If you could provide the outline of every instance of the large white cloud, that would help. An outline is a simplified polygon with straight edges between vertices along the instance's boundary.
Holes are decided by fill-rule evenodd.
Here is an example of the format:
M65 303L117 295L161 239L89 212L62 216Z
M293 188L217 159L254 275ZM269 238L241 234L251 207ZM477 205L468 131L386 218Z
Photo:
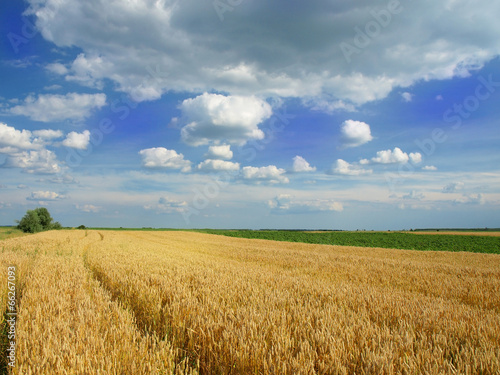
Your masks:
M184 100L180 107L183 113L183 117L186 124L181 131L182 140L187 144L195 146L224 141L233 144L244 144L248 140L264 138L264 132L257 127L261 122L269 118L272 114L271 106L264 101L253 96L228 96L205 93L195 98Z
M47 129L36 130L32 132L25 129L19 130L4 123L0 123L0 153L10 154L19 152L21 150L40 149L49 144L54 140L63 136L63 132L59 130Z
M175 169L179 169L183 172L189 172L191 169L191 161L185 160L183 154L179 154L174 150L170 150L162 147L153 148L145 149L138 152L141 157L143 166L147 168L158 168Z
M468 70L477 68L500 53L500 25L497 21L500 3L483 0L423 1L400 0L390 11L386 0L371 1L366 3L313 0L307 2L278 0L272 3L262 0L240 2L229 6L233 10L224 14L223 23L212 2L164 0L160 1L141 0L125 2L86 1L84 6L80 0L29 0L30 10L43 37L61 47L77 47L82 51L69 66L51 65L51 71L88 86L97 86L105 79L113 80L119 89L129 93L137 100L155 100L168 90L199 92L215 90L233 95L288 96L322 98L321 107L332 108L341 100L348 103L360 104L385 97L395 86L406 87L419 80L442 79L466 75ZM347 44L354 52L349 55L344 51ZM325 96L330 102L324 103Z
M273 165L262 167L255 167L247 166L242 168L241 173L243 179L247 181L252 182L258 183L265 182L273 184L282 183L288 183L289 179L284 175L286 171Z
M27 116L36 121L47 122L70 120L75 120L79 121L88 117L94 109L98 109L102 107L106 104L106 95L102 93L96 94L87 94L69 93L65 95L44 94L37 97L29 96L24 100L23 104L12 107L9 111L12 114Z
M58 173L63 171L63 167L57 159L56 154L52 151L45 148L50 145L54 139L64 136L61 130L46 129L36 130L32 132L24 129L20 130L0 122L0 154L7 154L3 167L14 168L20 168L29 173L52 174Z
M8 156L4 164L5 167L16 167L22 169L28 173L47 174L54 174L62 172L63 168L57 158L54 152L46 149L42 149L40 150L36 150L24 151L11 154Z
M364 122L352 120L347 120L342 123L341 128L341 140L344 147L356 147L364 144L372 140L373 138L371 134L370 126Z
M14 152L20 149L29 149L33 148L32 139L32 133L28 130L19 130L4 123L0 123L0 153L9 153Z

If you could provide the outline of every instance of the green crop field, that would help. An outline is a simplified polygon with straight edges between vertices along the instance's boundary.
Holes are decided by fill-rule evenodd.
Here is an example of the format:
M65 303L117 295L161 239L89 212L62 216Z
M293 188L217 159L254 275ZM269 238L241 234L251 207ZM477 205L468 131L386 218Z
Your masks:
M416 250L447 251L457 252L461 251L500 254L500 237L496 236L441 234L417 234L401 232L347 232L342 231L320 232L269 230L256 231L250 230L204 230L201 232L235 237L260 239L318 244L370 247Z
M0 240L26 235L23 232L15 227L0 227Z

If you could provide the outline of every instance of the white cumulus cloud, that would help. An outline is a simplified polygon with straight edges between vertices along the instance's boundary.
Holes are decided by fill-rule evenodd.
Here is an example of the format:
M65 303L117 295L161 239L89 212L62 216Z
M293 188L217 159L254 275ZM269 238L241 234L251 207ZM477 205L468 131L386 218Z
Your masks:
M71 148L79 149L83 150L87 149L88 146L90 141L90 131L86 130L85 129L82 133L72 132L69 133L66 138L62 143L62 145Z
M372 163L379 164L402 164L406 163L410 161L415 164L419 164L422 160L422 155L419 153L410 153L409 155L401 150L399 147L395 147L392 151L391 149L386 150L378 151L375 157L371 158L370 160L366 159L361 159L360 164L364 165Z
M87 94L69 93L65 95L45 94L37 97L29 96L24 100L23 104L12 107L9 111L12 114L26 116L36 121L46 122L70 120L75 120L80 121L86 118L91 114L93 110L101 108L106 104L106 95L102 93L96 94Z
M272 115L272 110L270 105L264 101L253 96L228 96L205 93L195 98L184 100L180 106L186 124L181 130L181 137L184 142L192 146L196 146L223 141L228 143L241 145L252 139L264 139L264 132L257 126Z
M293 164L292 171L295 172L311 172L316 171L316 167L312 167L303 157L296 155L293 159Z
M33 131L33 135L38 138L42 140L50 140L60 138L63 136L63 132L61 130L44 129L40 130Z
M230 145L221 145L217 146L210 146L208 152L205 156L209 159L223 159L228 160L232 159L233 155L233 153L230 148Z
M244 180L256 182L256 183L265 182L273 184L282 183L288 183L289 179L285 176L286 171L273 165L262 167L255 167L247 166L242 168L241 175Z
M205 172L214 171L237 171L240 167L239 163L235 163L233 162L216 159L208 159L198 164L197 169L201 171L207 171Z
M32 139L32 133L28 130L18 130L4 123L0 123L0 153L9 153L14 152L20 149L29 149L33 148Z
M358 165L352 164L342 159L338 159L331 169L328 173L330 174L334 174L354 176L358 176L372 173L372 169L364 169Z
M438 168L432 165L428 166L424 166L423 165L422 170L429 171L436 171L437 169Z
M410 102L414 99L413 98L414 95L408 92L404 92L400 94L402 95L401 96L404 102Z
M4 165L6 167L15 167L23 169L26 173L45 174L53 174L61 172L63 169L54 152L46 149L34 150L20 152L11 154L8 156Z
M191 169L191 161L185 160L183 154L178 154L175 150L171 150L161 147L154 148L144 149L138 152L141 157L143 166L147 168L158 168L175 169L179 169L183 172L189 172Z
M343 147L356 147L365 144L373 139L370 127L367 123L359 121L347 120L341 124L341 140L343 144Z
M197 92L210 91L225 92L231 95L245 95L331 98L331 104L340 101L357 104L384 98L396 87L405 88L418 81L466 76L468 71L482 66L500 53L497 36L500 32L497 16L500 12L500 4L491 1L401 2L396 4L397 12L391 14L390 27L381 27L380 33L362 47L356 44L357 28L364 33L367 26L376 22L372 12L387 11L387 2L327 2L323 1L293 2L293 14L300 15L300 28L283 9L289 7L289 2L278 0L273 7L263 0L247 2L236 9L232 4L221 20L213 1L201 2L168 0L158 1L141 0L122 2L92 1L83 6L80 0L29 0L27 15L33 16L42 37L60 47L74 47L82 51L69 66L56 62L47 69L87 86L98 86L103 79L110 79L118 89L140 100L158 99L166 91ZM350 46L351 54L347 54L341 46Z

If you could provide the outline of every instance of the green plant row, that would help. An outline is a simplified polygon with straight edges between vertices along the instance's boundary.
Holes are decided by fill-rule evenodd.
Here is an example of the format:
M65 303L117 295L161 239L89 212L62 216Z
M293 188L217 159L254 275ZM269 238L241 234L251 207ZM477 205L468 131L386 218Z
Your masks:
M350 246L375 247L399 249L441 251L489 253L500 254L500 237L471 235L440 235L434 234L430 235L394 232L347 232L339 231L319 233L314 233L295 231L282 231L278 230L272 231L234 230L215 230L208 229L199 231L206 233L245 238L308 243Z

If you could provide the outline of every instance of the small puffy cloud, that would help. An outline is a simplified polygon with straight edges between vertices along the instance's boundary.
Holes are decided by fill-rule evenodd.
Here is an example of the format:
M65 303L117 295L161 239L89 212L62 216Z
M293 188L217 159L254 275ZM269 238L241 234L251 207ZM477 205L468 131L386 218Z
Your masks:
M429 171L436 171L437 169L437 167L431 165L429 166L424 166L423 165L422 170Z
M72 132L69 133L66 138L62 143L62 145L67 147L72 148L83 150L87 149L88 146L90 141L90 131L85 129L82 133Z
M316 167L312 167L303 157L296 155L293 159L293 164L292 171L295 172L311 172L316 171Z
M62 86L57 84L53 84L55 85L46 86L42 89L49 91L58 90L62 89Z
M52 151L44 149L40 150L23 151L9 155L4 165L6 167L13 167L22 168L26 173L45 174L51 174L60 173L62 169L56 156Z
M364 144L372 140L373 138L371 134L370 126L364 122L351 120L347 120L342 123L341 128L341 140L344 148L351 147L356 147Z
M238 163L216 159L208 159L198 164L197 169L201 171L207 171L205 172L216 171L236 171L240 169L240 164Z
M31 142L32 133L27 130L18 130L4 123L0 123L0 153L10 153L20 149L29 149L33 148L32 141Z
M409 156L410 162L413 164L418 164L422 162L422 156L421 154L417 152L418 153L410 153Z
M342 159L338 159L331 169L328 173L330 174L334 174L354 176L358 176L372 173L372 169L364 169L359 166L347 162Z
M60 75L64 75L68 73L68 70L66 66L60 63L50 63L52 64L48 64L45 68L49 71L56 74Z
M231 144L245 144L248 140L264 138L264 132L257 127L261 122L269 118L272 114L271 106L263 100L253 96L228 96L205 93L195 98L184 100L180 106L186 125L181 130L181 138L186 144L197 146L224 141Z
M96 213L100 211L101 209L101 207L99 206L95 206L90 204L86 204L81 206L79 205L74 206L79 210L83 212L90 213Z
M319 199L315 200L294 200L292 196L287 194L282 194L268 201L268 206L272 209L273 213L294 213L298 214L302 213L323 212L327 212L332 211L339 212L343 211L343 205L339 202L332 200L323 200Z
M257 183L263 182L267 182L272 184L281 183L288 183L289 179L283 175L287 172L286 171L273 165L262 167L254 167L248 166L243 168L241 172L242 179L249 181L253 181Z
M404 153L400 148L396 147L393 151L389 150L378 151L375 157L370 160L375 163L385 164L398 163L404 163L408 162L409 158L408 154Z
M410 102L414 99L413 98L414 95L408 92L404 92L400 94L402 95L401 96L404 102Z
M176 200L166 197L161 197L157 204L149 205L145 205L143 209L150 210L154 210L160 213L181 213L187 211L189 207L187 201L182 201Z
M436 99L434 100L441 101L444 99L442 95L438 95L434 98Z
M55 177L45 180L41 180L41 182L43 182L47 181L51 183L62 184L79 184L78 180L72 176L68 174L62 174Z
M454 200L454 203L461 204L475 204L484 205L486 202L485 198L480 194L464 194L463 196Z
M442 192L445 193L455 193L464 189L465 184L462 182L452 182L443 187Z
M36 98L29 96L25 99L23 104L12 107L9 111L11 114L27 116L36 121L46 122L70 120L75 120L80 121L88 117L94 109L102 108L106 103L106 95L102 93L94 94L87 94L69 93L65 95L56 95L50 94L40 95Z
M141 157L143 166L147 168L158 168L175 169L179 169L183 172L189 172L191 169L191 161L185 160L183 154L179 154L174 150L170 150L162 147L153 148L145 149L138 152Z
M370 160L366 159L363 159L359 162L362 164L376 163L377 164L401 164L406 163L410 161L415 164L422 162L422 157L420 153L410 153L410 155L404 152L400 148L396 147L392 150L386 150L378 151L375 157Z
M26 198L27 200L40 201L53 201L62 199L66 198L64 196L52 191L35 191L37 192L32 192L30 196Z
M230 148L230 145L222 145L218 146L210 146L208 152L205 156L209 159L223 159L228 160L232 159L233 155L233 153Z

